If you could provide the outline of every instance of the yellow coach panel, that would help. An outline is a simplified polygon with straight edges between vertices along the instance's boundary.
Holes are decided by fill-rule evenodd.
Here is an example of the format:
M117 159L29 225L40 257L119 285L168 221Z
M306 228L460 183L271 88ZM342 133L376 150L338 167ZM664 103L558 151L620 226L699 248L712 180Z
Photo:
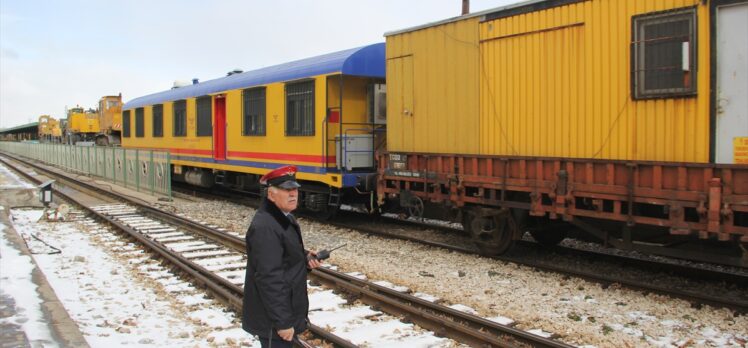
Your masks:
M709 8L697 0L632 1L628 0L588 0L542 10L485 21L480 24L480 154L497 155L544 156L606 159L705 162L709 162L709 73L710 61ZM698 50L696 58L696 90L693 96L665 97L657 99L634 99L631 94L632 16L688 7L696 8L696 44L690 47Z
M173 109L174 102L163 102L162 121L163 137L153 137L153 105L143 107L143 137L138 137L136 132L137 126L137 108L129 109L130 115L130 137L122 137L122 143L124 147L133 148L152 149L197 154L199 157L201 153L208 154L212 149L212 136L196 136L196 98L188 98L186 101L186 135L175 137L173 134L173 124L174 120Z
M320 75L312 78L315 86L314 99L314 135L302 136L286 136L286 85L293 82L281 82L249 88L265 87L266 104L265 135L243 135L242 114L242 90L234 90L226 92L227 108L227 145L229 158L257 162L300 164L331 167L335 165L335 136L340 133L339 123L335 122L330 123L325 134L325 125L328 106L336 112L340 104L339 81L340 75ZM343 76L343 118L345 123L359 123L352 125L345 125L343 130L361 128L360 124L366 121L366 95L367 79L348 76ZM258 172L257 168L246 167L237 169L239 171ZM327 155L324 152L323 137L328 139Z
M321 165L322 140L322 125L326 108L325 99L325 77L315 77L313 81L315 86L314 100L315 124L314 135L304 136L286 136L285 86L287 82L273 83L256 87L265 87L266 118L265 123L265 135L242 135L242 90L232 90L227 95L227 139L228 157L240 160L277 163L281 158L302 158L302 160L287 160L288 163L306 162ZM244 168L252 172L258 172L250 168ZM315 159L320 156L320 160Z
M387 147L389 151L448 153L477 153L479 149L479 108L478 104L479 84L478 17L471 17L413 31L387 34L386 47L387 67Z

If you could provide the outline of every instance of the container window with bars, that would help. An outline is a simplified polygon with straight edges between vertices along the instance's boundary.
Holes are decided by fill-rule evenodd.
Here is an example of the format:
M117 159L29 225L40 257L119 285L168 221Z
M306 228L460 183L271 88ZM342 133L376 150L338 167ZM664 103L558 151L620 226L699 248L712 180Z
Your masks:
M632 57L633 73L632 86L634 99L673 97L694 95L696 91L696 8L688 9L641 15L633 18L633 28Z
M302 82L286 84L286 135L293 136L305 136L314 135L314 81L306 81Z
M144 108L136 108L135 113L135 126L136 132L135 136L138 137L144 137Z
M197 97L197 136L212 136L212 105L211 107L212 97L210 96Z
M152 137L163 137L163 104L158 104L153 106L152 112L153 116L152 121Z
M186 100L178 100L173 103L173 136L186 136Z
M131 114L130 110L127 110L123 112L122 117L122 136L125 137L130 137L131 129L131 119L130 114Z
M242 135L265 135L266 102L266 92L264 87L260 88L243 89L243 126Z

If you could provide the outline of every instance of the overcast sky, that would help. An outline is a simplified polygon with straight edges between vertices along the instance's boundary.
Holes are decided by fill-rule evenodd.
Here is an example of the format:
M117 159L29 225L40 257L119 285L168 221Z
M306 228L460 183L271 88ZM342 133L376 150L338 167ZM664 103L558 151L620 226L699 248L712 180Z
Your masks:
M64 117L65 106L95 107L100 96L122 93L124 101L170 88L175 80L206 80L223 76L232 69L251 70L294 60L384 41L383 33L456 16L461 12L461 0L228 0L204 1L190 0L144 1L74 0L68 1L0 0L0 129L37 121L39 115L49 114L57 118ZM471 13L518 2L518 0L471 0Z

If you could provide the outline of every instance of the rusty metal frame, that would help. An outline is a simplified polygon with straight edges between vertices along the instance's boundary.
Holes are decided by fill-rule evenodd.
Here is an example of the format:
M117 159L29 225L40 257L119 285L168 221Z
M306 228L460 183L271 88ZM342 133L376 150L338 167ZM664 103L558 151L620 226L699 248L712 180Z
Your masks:
M389 151L378 154L378 196L380 203L387 197L394 197L404 190L431 202L461 207L465 204L527 209L532 216L541 216L573 222L575 218L593 218L623 222L629 227L637 224L667 227L672 235L693 235L702 239L715 238L721 241L736 240L748 243L748 225L735 223L735 213L748 214L748 166L712 164L603 160L534 157L507 157L468 155L407 153L405 167L391 168L389 164ZM662 209L662 216L650 216L638 213L636 208L644 205Z

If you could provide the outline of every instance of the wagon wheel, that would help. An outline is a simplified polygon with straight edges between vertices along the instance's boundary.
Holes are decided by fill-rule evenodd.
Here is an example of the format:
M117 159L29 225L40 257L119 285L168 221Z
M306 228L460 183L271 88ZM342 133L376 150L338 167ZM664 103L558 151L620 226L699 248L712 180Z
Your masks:
M469 213L469 231L474 242L483 256L492 256L504 253L510 249L514 243L514 227L508 210L494 215L477 216Z
M413 217L419 218L419 219L423 217L424 209L424 204L422 200L418 197L416 196L412 196L409 201L408 210L409 215Z

